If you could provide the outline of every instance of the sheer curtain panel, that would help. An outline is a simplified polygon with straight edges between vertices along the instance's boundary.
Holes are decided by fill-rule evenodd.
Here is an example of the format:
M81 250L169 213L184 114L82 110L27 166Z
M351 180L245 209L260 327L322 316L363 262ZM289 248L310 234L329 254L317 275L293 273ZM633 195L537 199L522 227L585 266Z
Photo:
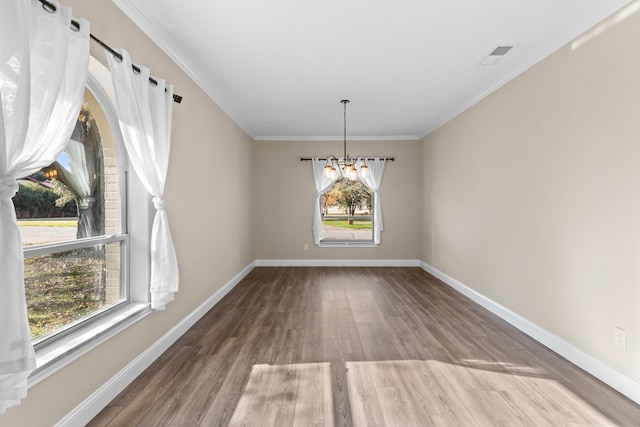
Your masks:
M28 374L35 366L35 357L30 337L25 296L22 243L12 199L18 189L17 179L25 177L52 163L65 146L73 130L82 102L87 78L89 54L89 23L78 19L81 28L77 31L70 28L71 8L59 5L56 0L50 2L55 5L55 12L45 11L39 1L7 0L2 2L0 19L0 414L26 396Z
M122 61L107 52L113 80L120 125L126 149L134 169L148 192L152 196L156 212L152 228L150 253L151 257L151 305L153 309L162 310L174 297L179 285L179 275L177 259L170 231L167 214L164 206L163 195L169 160L173 94L173 88L161 79L155 78L157 86L149 82L149 71L147 67L140 66L140 73L134 73L128 52L119 48L117 52L122 56Z
M322 230L321 199L323 191L324 192L330 188L336 180L338 174L336 174L336 178L329 178L324 176L323 172L326 161L316 158L312 158L313 173L316 190L313 225L312 230L313 228L314 241L316 245L319 245L323 237Z
M57 169L77 198L78 210L78 228L77 237L80 238L93 236L94 227L92 215L92 207L95 202L92 192L86 158L85 149L83 144L72 137L68 142L65 152L67 154L69 163L69 169L56 162Z
M363 177L360 168L362 161L357 162L356 167L360 181L373 193L373 208L373 236L374 244L380 244L381 236L381 231L383 231L383 224L382 211L379 191L386 162L386 159L374 158L376 159L366 161L369 171L369 177Z

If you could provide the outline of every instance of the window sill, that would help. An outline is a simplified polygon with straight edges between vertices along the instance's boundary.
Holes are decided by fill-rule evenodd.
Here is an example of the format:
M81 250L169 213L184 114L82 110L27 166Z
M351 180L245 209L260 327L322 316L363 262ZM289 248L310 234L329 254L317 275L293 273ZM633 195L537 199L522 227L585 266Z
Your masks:
M322 247L335 248L353 247L362 248L374 248L380 245L372 242L364 242L336 241L331 242L321 242L317 247L324 248Z
M32 371L28 379L28 387L33 386L101 344L115 335L143 318L151 312L148 304L125 304L100 320L92 323L36 351L36 369Z

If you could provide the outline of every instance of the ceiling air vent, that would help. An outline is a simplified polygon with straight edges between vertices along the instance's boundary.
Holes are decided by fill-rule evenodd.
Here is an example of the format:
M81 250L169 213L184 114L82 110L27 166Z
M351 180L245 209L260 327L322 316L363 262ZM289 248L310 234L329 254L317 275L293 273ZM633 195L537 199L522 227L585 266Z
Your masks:
M487 56L480 61L478 65L493 65L503 58L507 53L513 49L514 45L506 45L502 46L498 46Z
M502 56L509 52L513 47L514 46L499 46L495 48L493 52L491 52L489 56Z

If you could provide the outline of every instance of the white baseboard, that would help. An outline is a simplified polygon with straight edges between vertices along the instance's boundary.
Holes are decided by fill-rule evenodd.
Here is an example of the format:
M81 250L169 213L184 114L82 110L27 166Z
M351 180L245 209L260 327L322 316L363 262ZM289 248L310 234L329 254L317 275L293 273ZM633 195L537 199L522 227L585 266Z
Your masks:
M421 261L421 268L442 281L446 284L504 320L537 341L605 383L640 405L640 384L572 345L544 329L477 292L439 270Z
M252 271L256 262L252 262L192 312L124 368L61 420L57 423L55 427L69 427L84 426L112 401L115 397L159 357L190 328L212 308L245 277Z
M420 267L422 262L418 260L394 259L306 259L264 259L255 261L256 267L322 267L326 266L335 267L343 266L348 267Z

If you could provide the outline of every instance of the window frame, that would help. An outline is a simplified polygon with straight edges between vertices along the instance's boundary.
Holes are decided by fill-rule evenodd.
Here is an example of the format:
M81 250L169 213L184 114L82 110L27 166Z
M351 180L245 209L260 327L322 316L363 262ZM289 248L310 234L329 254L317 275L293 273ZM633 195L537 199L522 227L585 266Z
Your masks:
M371 219L371 234L370 239L334 239L326 240L323 232L323 237L320 241L318 247L378 247L379 244L374 243L374 218L373 214L365 216L347 215L322 215L322 196L319 200L319 205L321 220L328 219ZM376 201L374 192L367 188L371 198L371 208L370 212L373 212ZM329 189L321 194L324 194L332 189L335 184L340 180L338 179L333 183ZM358 177L355 181L359 181L364 185Z
M31 372L27 383L31 387L146 316L151 312L149 291L150 275L150 260L149 251L153 209L151 198L136 174L129 172L129 165L116 111L110 71L93 57L90 57L89 74L86 87L97 100L105 115L114 140L118 165L120 201L120 233L112 235L105 235L49 244L23 247L23 253L28 257L62 252L95 245L119 242L121 246L120 271L121 300L90 315L66 326L53 334L33 341L36 355L36 368ZM130 269L133 264L136 268Z

